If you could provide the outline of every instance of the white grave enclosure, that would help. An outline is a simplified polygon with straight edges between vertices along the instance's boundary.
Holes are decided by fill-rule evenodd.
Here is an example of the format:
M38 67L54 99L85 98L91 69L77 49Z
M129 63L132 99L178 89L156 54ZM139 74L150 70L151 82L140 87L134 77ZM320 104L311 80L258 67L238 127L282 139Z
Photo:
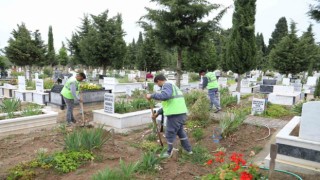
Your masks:
M15 90L13 91L14 95L15 98L20 100L21 101L25 101L32 102L32 91L30 91L26 90L26 81L24 76L18 76L18 90Z
M274 104L285 105L293 105L300 101L301 99L301 92L295 92L293 86L283 86L275 85L273 88L273 93L270 93L268 96L268 101Z
M253 115L258 114L262 114L264 112L265 108L265 99L261 99L253 98L252 103L252 109L251 114Z
M252 85L250 84L255 82L254 79L250 78L251 79L244 79L241 81L241 85L240 92L241 94L245 94L256 93L258 90L259 86L258 85L250 86Z
M106 90L112 90L112 93L125 93L127 90L127 88L125 87L130 86L131 88L131 90L137 89L142 90L143 88L143 82L131 83L118 83L116 79L111 77L104 77L104 83L103 85Z
M278 146L278 152L276 160L276 169L299 172L306 174L320 174L320 133L319 129L320 125L320 101L311 101L303 104L302 112L302 116L295 116L276 136L276 143ZM268 155L265 159L265 165L269 165L270 158ZM299 133L295 129L300 126Z

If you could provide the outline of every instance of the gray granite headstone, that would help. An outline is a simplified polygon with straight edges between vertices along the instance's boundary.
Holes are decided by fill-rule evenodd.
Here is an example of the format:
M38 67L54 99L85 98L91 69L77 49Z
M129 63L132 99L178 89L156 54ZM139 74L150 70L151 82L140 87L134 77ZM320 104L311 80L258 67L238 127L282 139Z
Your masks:
M320 125L320 101L314 101L312 102L308 102L303 104L301 120L300 125L299 137L302 139L313 141L320 142L320 129L319 131Z
M263 85L276 85L276 81L278 80L270 79L263 79Z
M260 93L272 93L273 91L273 86L269 85L260 85Z

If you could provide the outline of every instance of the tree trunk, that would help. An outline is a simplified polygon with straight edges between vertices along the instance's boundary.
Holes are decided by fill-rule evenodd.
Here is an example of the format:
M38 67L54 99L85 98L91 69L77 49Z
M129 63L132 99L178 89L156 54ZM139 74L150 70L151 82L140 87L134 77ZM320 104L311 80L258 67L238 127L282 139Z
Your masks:
M181 70L182 62L182 50L179 46L178 49L178 54L177 65L176 69L177 73L176 78L176 84L180 89L180 81L181 77L180 79L182 72L182 68Z
M27 79L27 70L26 66L23 66L23 70L25 75L25 79ZM18 69L19 69L19 68L18 67Z
M241 76L242 75L238 74L238 78L236 91L240 93L241 83Z
M32 65L30 65L29 68L29 80L32 80Z
M103 74L101 75L105 75L106 73L106 65L103 65Z

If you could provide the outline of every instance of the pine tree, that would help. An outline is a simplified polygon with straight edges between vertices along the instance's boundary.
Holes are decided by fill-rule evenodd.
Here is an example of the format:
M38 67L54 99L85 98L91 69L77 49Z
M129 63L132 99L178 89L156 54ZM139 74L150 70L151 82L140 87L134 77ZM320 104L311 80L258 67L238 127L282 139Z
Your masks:
M239 74L238 82L237 87L237 91L240 91L240 85L241 79L240 75L244 73L253 69L256 65L256 47L255 32L255 28L254 24L255 22L256 4L256 0L249 0L245 1L241 0L234 0L235 9L232 21L233 24L229 40L227 46L227 65L230 69L232 71Z
M47 62L46 65L50 65L53 66L57 64L56 60L55 56L56 58L54 46L54 41L52 29L52 26L49 26L48 39L48 49L46 59Z
M176 65L177 79L176 84L180 87L180 79L182 72L182 51L186 48L197 48L200 43L208 37L207 34L217 27L219 21L223 15L226 10L225 9L218 13L218 16L211 20L204 22L203 19L213 10L217 10L220 6L216 4L212 4L204 0L186 0L182 1L172 0L152 0L164 7L158 10L147 8L148 14L143 17L145 19L151 21L151 23L141 21L142 27L147 31L152 31L159 42L164 45L169 49L174 48L177 53L177 61Z
M264 70L265 72L268 68L269 70L269 63L267 57L266 59L267 48L264 42L264 38L262 33L257 33L256 38L257 54L257 69Z
M299 39L296 34L297 30L296 29L296 23L292 22L290 26L290 33L279 42L274 49L270 52L269 56L270 60L272 63L273 68L279 71L279 73L288 75L290 73L294 75L303 71L307 70L309 63L307 59L305 59L303 51L305 51L306 47L304 47L303 43L300 42Z
M281 17L278 21L276 25L275 30L272 32L271 37L269 40L268 52L269 54L274 47L275 49L275 47L282 39L283 38L288 35L288 28L287 21L285 17Z
M59 65L64 66L66 66L69 62L69 57L67 53L67 50L64 43L62 41L62 45L59 51L58 58Z
M155 39L154 38L151 34L147 34L142 46L142 57L143 57L142 61L144 65L139 68L141 70L145 70L148 72L161 70L161 69L163 65L162 58L160 53L158 50Z
M316 5L312 5L311 4L310 9L308 13L312 19L317 20L315 21L320 22L320 0L316 0L318 1L318 4Z

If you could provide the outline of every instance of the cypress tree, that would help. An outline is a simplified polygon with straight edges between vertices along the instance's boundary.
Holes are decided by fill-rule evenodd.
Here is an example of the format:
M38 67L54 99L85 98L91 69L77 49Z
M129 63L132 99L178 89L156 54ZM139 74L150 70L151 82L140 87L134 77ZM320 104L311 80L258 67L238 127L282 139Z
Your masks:
M52 29L52 26L49 26L48 39L48 44L47 59L47 64L44 65L49 65L53 66L57 64L56 59L54 45L54 41Z
M232 21L233 24L229 40L227 46L227 65L231 71L239 74L238 82L237 87L237 91L240 91L240 85L241 79L240 75L244 73L253 69L256 65L256 47L255 32L255 28L254 24L255 22L256 4L256 0L234 0L235 9Z
M278 21L276 25L275 30L272 32L271 37L269 40L268 52L269 54L274 47L282 40L282 38L288 35L288 28L287 21L285 17L281 17Z

